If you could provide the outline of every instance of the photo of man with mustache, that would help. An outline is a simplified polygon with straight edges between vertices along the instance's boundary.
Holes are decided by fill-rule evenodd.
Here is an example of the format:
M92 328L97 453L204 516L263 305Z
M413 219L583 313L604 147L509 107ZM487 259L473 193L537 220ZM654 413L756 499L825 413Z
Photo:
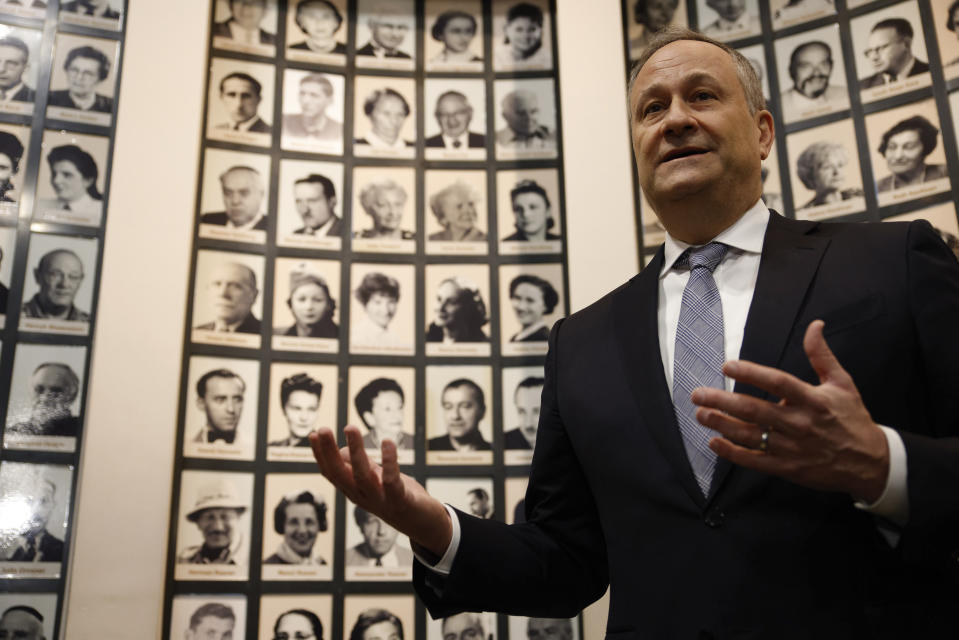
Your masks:
M835 66L830 45L820 40L812 40L799 45L792 51L788 71L794 85L782 93L782 105L784 121L788 122L843 109L849 106L848 92L846 86L830 84L831 75Z

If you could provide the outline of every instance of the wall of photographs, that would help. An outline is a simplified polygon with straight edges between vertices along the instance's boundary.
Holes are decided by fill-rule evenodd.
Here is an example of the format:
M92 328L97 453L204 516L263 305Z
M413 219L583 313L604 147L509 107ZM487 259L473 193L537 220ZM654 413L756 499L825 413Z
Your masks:
M522 502L535 433L548 329L569 310L554 4L546 0L334 0L244 1L211 1L211 34L204 131L199 161L192 287L188 300L169 544L163 638L180 638L188 630L221 629L246 637L344 637L374 625L408 638L443 638L443 623L429 620L410 587L412 557L409 541L344 499L318 473L304 436L318 426L361 425L371 455L377 455L380 438L391 435L399 444L402 469L424 483L430 492L464 511L509 522L522 517ZM488 638L581 637L579 620L524 619L486 614L450 618L446 629Z
M959 227L949 168L959 168L955 125L959 118L959 3L949 0L786 0L723 2L716 0L622 0L627 58L639 56L652 32L670 23L695 27L741 51L759 72L768 106L774 116L777 133L774 149L764 164L764 200L769 207L789 217L814 220L837 219L859 221L928 219L953 249L959 252ZM650 253L663 241L664 233L637 186L637 215L640 220L640 246Z
M124 3L118 0L83 0L64 2L0 2L0 322L2 341L0 358L0 488L0 632L14 636L59 637L71 543L77 473L84 436L84 408L97 303L101 254L108 203L116 100L121 67Z

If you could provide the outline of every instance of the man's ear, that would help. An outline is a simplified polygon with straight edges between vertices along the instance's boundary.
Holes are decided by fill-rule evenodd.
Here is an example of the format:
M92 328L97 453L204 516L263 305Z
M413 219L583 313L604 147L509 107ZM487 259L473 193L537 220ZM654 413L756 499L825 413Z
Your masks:
M765 160L768 156L775 138L775 129L773 117L770 112L764 109L757 112L756 117L759 136L761 159Z

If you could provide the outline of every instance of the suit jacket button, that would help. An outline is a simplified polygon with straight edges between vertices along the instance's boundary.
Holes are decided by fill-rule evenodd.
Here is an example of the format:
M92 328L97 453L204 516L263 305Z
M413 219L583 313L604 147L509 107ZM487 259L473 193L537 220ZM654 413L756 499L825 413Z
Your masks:
M707 513L704 520L707 525L712 528L718 528L723 525L726 517L723 511L716 509Z

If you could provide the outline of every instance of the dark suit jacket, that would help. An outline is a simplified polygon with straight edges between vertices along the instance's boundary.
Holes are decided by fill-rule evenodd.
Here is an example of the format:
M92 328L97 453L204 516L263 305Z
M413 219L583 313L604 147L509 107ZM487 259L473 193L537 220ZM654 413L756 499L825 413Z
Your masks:
M513 450L528 450L532 449L527 439L522 433L520 428L514 428L514 429L504 432L504 449Z
M212 36L217 37L232 38L232 33L229 26L229 22L232 21L232 17L231 19L223 22L213 24L212 29ZM260 44L265 45L275 45L276 39L275 35L260 28L259 35Z
M485 136L472 132L468 132L468 141L467 143L469 148L480 148L485 147ZM445 146L442 134L438 134L436 135L425 139L424 143L426 148L444 148Z
M372 42L370 42L356 51L356 55L365 56L376 56ZM385 58L406 59L411 59L411 56L401 51L397 51L394 53L386 53Z
M334 215L334 219L331 225L328 229L325 235L330 237L335 236L341 236L342 232L342 219ZM306 234L307 231L305 226L295 230L293 234Z
M879 72L860 81L860 87L863 89L879 86L885 84L883 74ZM929 71L929 66L926 62L916 59L912 69L907 76L911 77Z
M48 106L54 106L82 110L72 99L69 94L69 90L59 90L57 91L51 91L48 98ZM113 99L100 94L96 94L93 106L88 110L94 112L111 113L113 109Z
M14 101L27 102L34 102L36 97L36 91L25 84L10 98Z
M229 220L226 211L222 212L213 212L202 214L201 216L200 223L207 224L226 226ZM267 227L266 217L265 216L260 219L258 223L251 228L251 230L262 230L266 231Z
M942 630L957 600L956 551L959 546L959 393L959 343L954 334L959 312L959 264L927 223L833 224L787 220L774 214L769 221L754 297L747 318L740 358L780 368L810 382L817 380L800 345L809 322L824 319L827 342L855 382L873 419L900 431L908 457L909 520L895 549L882 539L873 516L854 507L849 495L816 491L720 461L708 499L699 491L686 456L661 363L657 326L658 276L664 261L662 249L643 272L607 296L555 326L551 334L539 426L526 499L527 523L513 527L460 515L462 539L449 576L444 578L416 564L413 583L434 617L464 609L543 617L571 617L612 585L607 639L670 638L951 638ZM760 391L738 384L737 390L762 396Z
M261 330L261 321L253 316L251 312L236 329L234 333L241 333L258 334ZM202 330L214 330L216 326L214 322L199 325L195 328Z
M80 14L86 14L86 7L83 2L76 0L61 5L61 11L65 11ZM117 11L108 7L100 17L110 19L119 19L120 15Z

